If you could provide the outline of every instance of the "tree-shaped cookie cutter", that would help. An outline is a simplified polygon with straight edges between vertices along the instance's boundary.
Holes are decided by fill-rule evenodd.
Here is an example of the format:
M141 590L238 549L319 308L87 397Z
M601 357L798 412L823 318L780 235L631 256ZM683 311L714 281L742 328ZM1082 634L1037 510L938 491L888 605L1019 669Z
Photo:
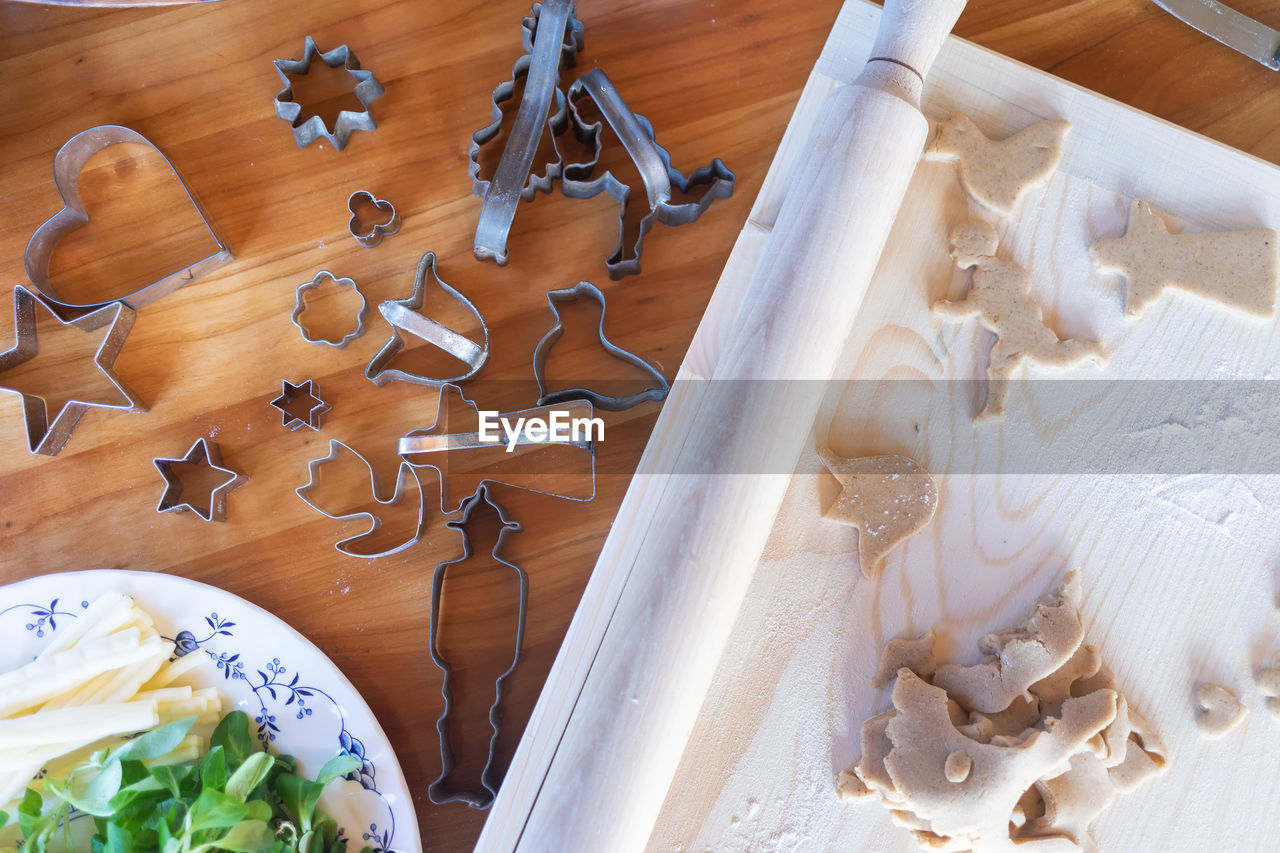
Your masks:
M208 215L197 198L186 185L174 165L153 143L131 128L115 125L102 125L82 131L64 143L55 156L54 165L55 184L64 203L63 208L39 226L30 239L24 252L24 264L28 278L37 291L52 303L62 318L79 316L119 301L136 310L180 288L195 279L232 261L234 256L215 231ZM49 282L50 263L58 241L68 233L88 224L90 218L78 193L78 181L81 170L93 155L110 146L124 143L136 143L152 148L171 171L199 216L202 224L216 244L216 251L201 260L117 299L91 303L71 303L61 299Z
M319 139L328 139L339 152L344 149L352 132L356 130L372 131L376 129L376 123L369 109L370 104L385 93L381 84L371 72L362 69L353 51L345 44L326 52L319 51L313 37L309 35L305 37L303 58L297 60L275 59L274 65L284 87L273 100L277 116L290 122L297 147L302 148ZM318 114L299 122L303 107L294 100L290 75L298 76L309 73L312 60L317 57L331 68L343 68L357 81L353 92L363 108L360 112L340 110L331 133Z
M501 556L508 536L523 529L519 523L510 519L503 508L491 498L486 485L481 485L474 494L463 502L460 517L447 523L447 527L459 531L463 537L463 555L456 559L439 563L434 570L430 610L429 649L433 661L443 674L441 690L445 706L436 723L441 749L441 774L428 786L428 796L432 803L463 802L475 809L488 809L496 796L500 780L496 779L495 761L501 725L500 705L506 680L515 670L521 654L528 603L529 577L525 571ZM471 538L465 529L474 510L485 503L496 510L501 526L491 556L495 561L514 570L519 582L519 597L514 652L511 664L495 681L494 699L489 709L488 716L492 734L489 741L488 754L481 776L482 791L449 791L444 784L456 764L450 740L449 718L453 708L453 695L451 685L452 665L440 652L437 642L443 586L447 569L473 557Z
M546 294L549 306L555 318L555 324L537 344L533 358L533 368L540 395L538 401L539 406L553 405L573 400L588 400L594 407L609 411L623 411L647 401L662 401L670 391L670 384L661 371L642 358L610 341L605 334L604 326L607 309L604 295L596 286L586 281L581 281L571 288L550 291ZM602 347L613 356L647 373L654 381L656 385L626 396L610 396L582 387L552 390L546 389L545 372L547 359L552 347L563 335L565 328L557 305L584 297L595 300L601 307L598 335Z

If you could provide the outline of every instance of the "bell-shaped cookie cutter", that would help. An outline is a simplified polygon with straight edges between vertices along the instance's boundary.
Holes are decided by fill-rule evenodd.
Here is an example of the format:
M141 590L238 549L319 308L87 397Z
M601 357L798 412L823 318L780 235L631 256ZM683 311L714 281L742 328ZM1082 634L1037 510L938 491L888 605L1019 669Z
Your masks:
M39 226L30 239L24 253L24 264L28 278L36 290L53 304L62 318L79 316L119 301L136 310L180 288L195 279L232 261L234 256L215 230L207 213L197 198L186 185L174 165L156 145L134 130L118 125L102 125L82 131L71 138L57 151L54 162L54 180L64 204L63 208ZM93 155L111 145L135 143L147 146L157 153L176 178L217 248L212 254L186 267L121 297L94 303L72 303L60 298L49 282L50 263L57 243L63 236L87 224L90 218L78 193L78 182L81 170Z
M708 165L695 170L687 176L672 166L670 154L656 142L653 127L647 119L629 109L614 85L602 69L593 68L575 80L569 90L568 99L570 118L576 137L594 147L593 158L584 162L563 164L562 193L573 198L589 198L605 191L621 203L622 211L619 217L619 245L605 263L612 280L639 272L644 239L656 222L676 226L694 222L718 198L731 197L737 177L717 157ZM588 96L596 105L630 156L641 176L651 211L640 220L638 235L632 247L626 246L625 216L631 188L609 172L593 177L601 153L600 122L585 123L580 116L576 103ZM673 188L683 194L698 186L708 187L696 202L672 203Z
M303 148L318 139L328 139L339 152L344 149L352 132L356 130L372 131L376 129L376 123L369 108L370 104L386 92L371 72L362 69L353 51L345 44L326 52L319 51L314 38L308 34L304 41L304 54L300 60L275 59L274 65L284 87L273 99L276 115L290 122L297 147ZM330 68L344 68L357 82L354 88L354 94L363 108L360 112L340 110L331 133L319 115L313 115L301 123L302 106L293 99L291 75L305 75L309 72L312 61L317 56Z
M435 252L428 252L421 257L416 271L413 293L407 299L386 301L379 304L379 311L392 329L391 337L366 366L365 376L376 385L381 386L393 380L435 387L467 381L478 373L487 361L490 348L488 327L481 314L467 297L441 279L436 270ZM422 339L465 363L470 369L459 376L447 378L433 378L389 367L391 361L406 345L401 332ZM421 313L426 295L428 273L437 286L473 314L481 328L483 343L479 344Z

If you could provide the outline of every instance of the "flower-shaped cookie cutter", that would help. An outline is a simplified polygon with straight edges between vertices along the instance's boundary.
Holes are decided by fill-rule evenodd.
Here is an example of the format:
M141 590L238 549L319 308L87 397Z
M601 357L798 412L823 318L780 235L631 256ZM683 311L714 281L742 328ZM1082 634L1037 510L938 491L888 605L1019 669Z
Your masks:
M321 270L310 280L299 285L295 292L295 306L291 314L291 321L300 332L305 341L312 344L330 346L340 349L344 348L352 341L364 334L365 322L368 312L368 301L354 280L346 277L339 278L326 270ZM307 291L321 287L326 279L341 287L350 287L361 299L361 306L356 316L356 326L354 330L346 334L336 341L321 337L314 337L302 319L307 306L306 299Z
M360 190L350 194L347 204L350 215L348 229L353 238L363 247L372 248L378 245L385 237L394 235L400 230L401 220L395 207L390 202L376 198L371 192ZM384 217L384 221L371 223L368 228L362 227L362 220L359 212L361 207L373 206Z
M276 115L290 122L297 145L301 149L318 139L328 139L339 152L346 146L352 130L374 131L377 127L368 105L385 93L381 84L371 72L362 69L353 51L345 44L326 52L320 52L314 39L309 35L305 37L303 58L297 60L275 59L274 65L285 87L274 97ZM340 110L331 133L319 115L313 115L301 122L302 106L294 100L290 75L298 76L309 73L312 60L317 57L331 68L343 68L357 81L353 92L363 108L360 112Z

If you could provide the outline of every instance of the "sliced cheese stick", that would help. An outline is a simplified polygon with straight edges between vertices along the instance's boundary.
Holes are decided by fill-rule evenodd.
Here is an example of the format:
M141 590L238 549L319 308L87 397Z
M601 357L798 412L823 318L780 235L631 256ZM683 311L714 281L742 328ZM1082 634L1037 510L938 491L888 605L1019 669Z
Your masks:
M103 672L138 663L151 655L153 650L142 647L137 629L130 628L58 653L45 660L38 660L0 676L0 718L8 717L39 705L69 690L74 690Z

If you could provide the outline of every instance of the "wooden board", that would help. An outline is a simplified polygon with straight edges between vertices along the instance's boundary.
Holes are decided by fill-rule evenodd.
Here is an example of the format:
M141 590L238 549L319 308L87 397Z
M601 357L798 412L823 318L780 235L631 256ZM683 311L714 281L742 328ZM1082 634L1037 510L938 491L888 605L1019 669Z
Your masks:
M964 287L947 254L946 233L971 210L951 165L925 163L919 167L836 377L864 381L833 386L813 437L842 453L906 452L940 475L940 511L930 526L889 559L880 578L866 581L857 568L855 531L820 518L836 487L813 456L797 474L652 837L651 850L913 850L910 839L879 806L841 803L834 794L834 774L857 760L860 722L888 707L887 694L866 684L888 638L938 626L943 653L966 663L977 661L976 638L1019 619L1068 567L1083 570L1087 640L1099 647L1123 691L1159 730L1173 759L1169 774L1120 800L1094 827L1102 850L1264 849L1280 827L1272 809L1280 751L1280 722L1269 717L1252 684L1252 673L1279 653L1275 524L1280 496L1266 456L1237 456L1224 474L1160 474L1141 459L1169 461L1166 424L1126 407L1134 380L1267 379L1280 352L1276 321L1254 321L1191 297L1168 296L1135 321L1123 318L1116 282L1091 272L1086 253L1092 239L1122 233L1128 198L1143 197L1193 231L1280 224L1280 169L962 41L946 45L926 87L924 111L932 119L963 111L990 135L1003 136L1043 117L1062 116L1074 124L1059 170L1002 232L1002 255L1031 269L1034 296L1061 333L1104 340L1113 354L1104 370L1068 370L1063 378L1102 380L1074 411L1054 407L1052 382L1028 382L1011 390L1008 425L975 425L972 379L980 377L991 338L970 323L946 327L928 311L931 302ZM868 53L879 9L850 0L833 30L691 350L690 362L716 353L716 318L729 315L779 208L795 153L827 92L854 74ZM1200 681L1220 682L1239 693L1252 710L1246 722L1221 741L1206 741L1197 730L1191 696ZM1094 464L1097 447L1139 454L1137 464ZM1026 424L1037 440L1060 454L1037 462ZM904 393L912 377L933 384L932 396ZM1209 428L1232 416L1228 410L1200 413ZM1206 433L1195 433L1179 448L1193 451Z

